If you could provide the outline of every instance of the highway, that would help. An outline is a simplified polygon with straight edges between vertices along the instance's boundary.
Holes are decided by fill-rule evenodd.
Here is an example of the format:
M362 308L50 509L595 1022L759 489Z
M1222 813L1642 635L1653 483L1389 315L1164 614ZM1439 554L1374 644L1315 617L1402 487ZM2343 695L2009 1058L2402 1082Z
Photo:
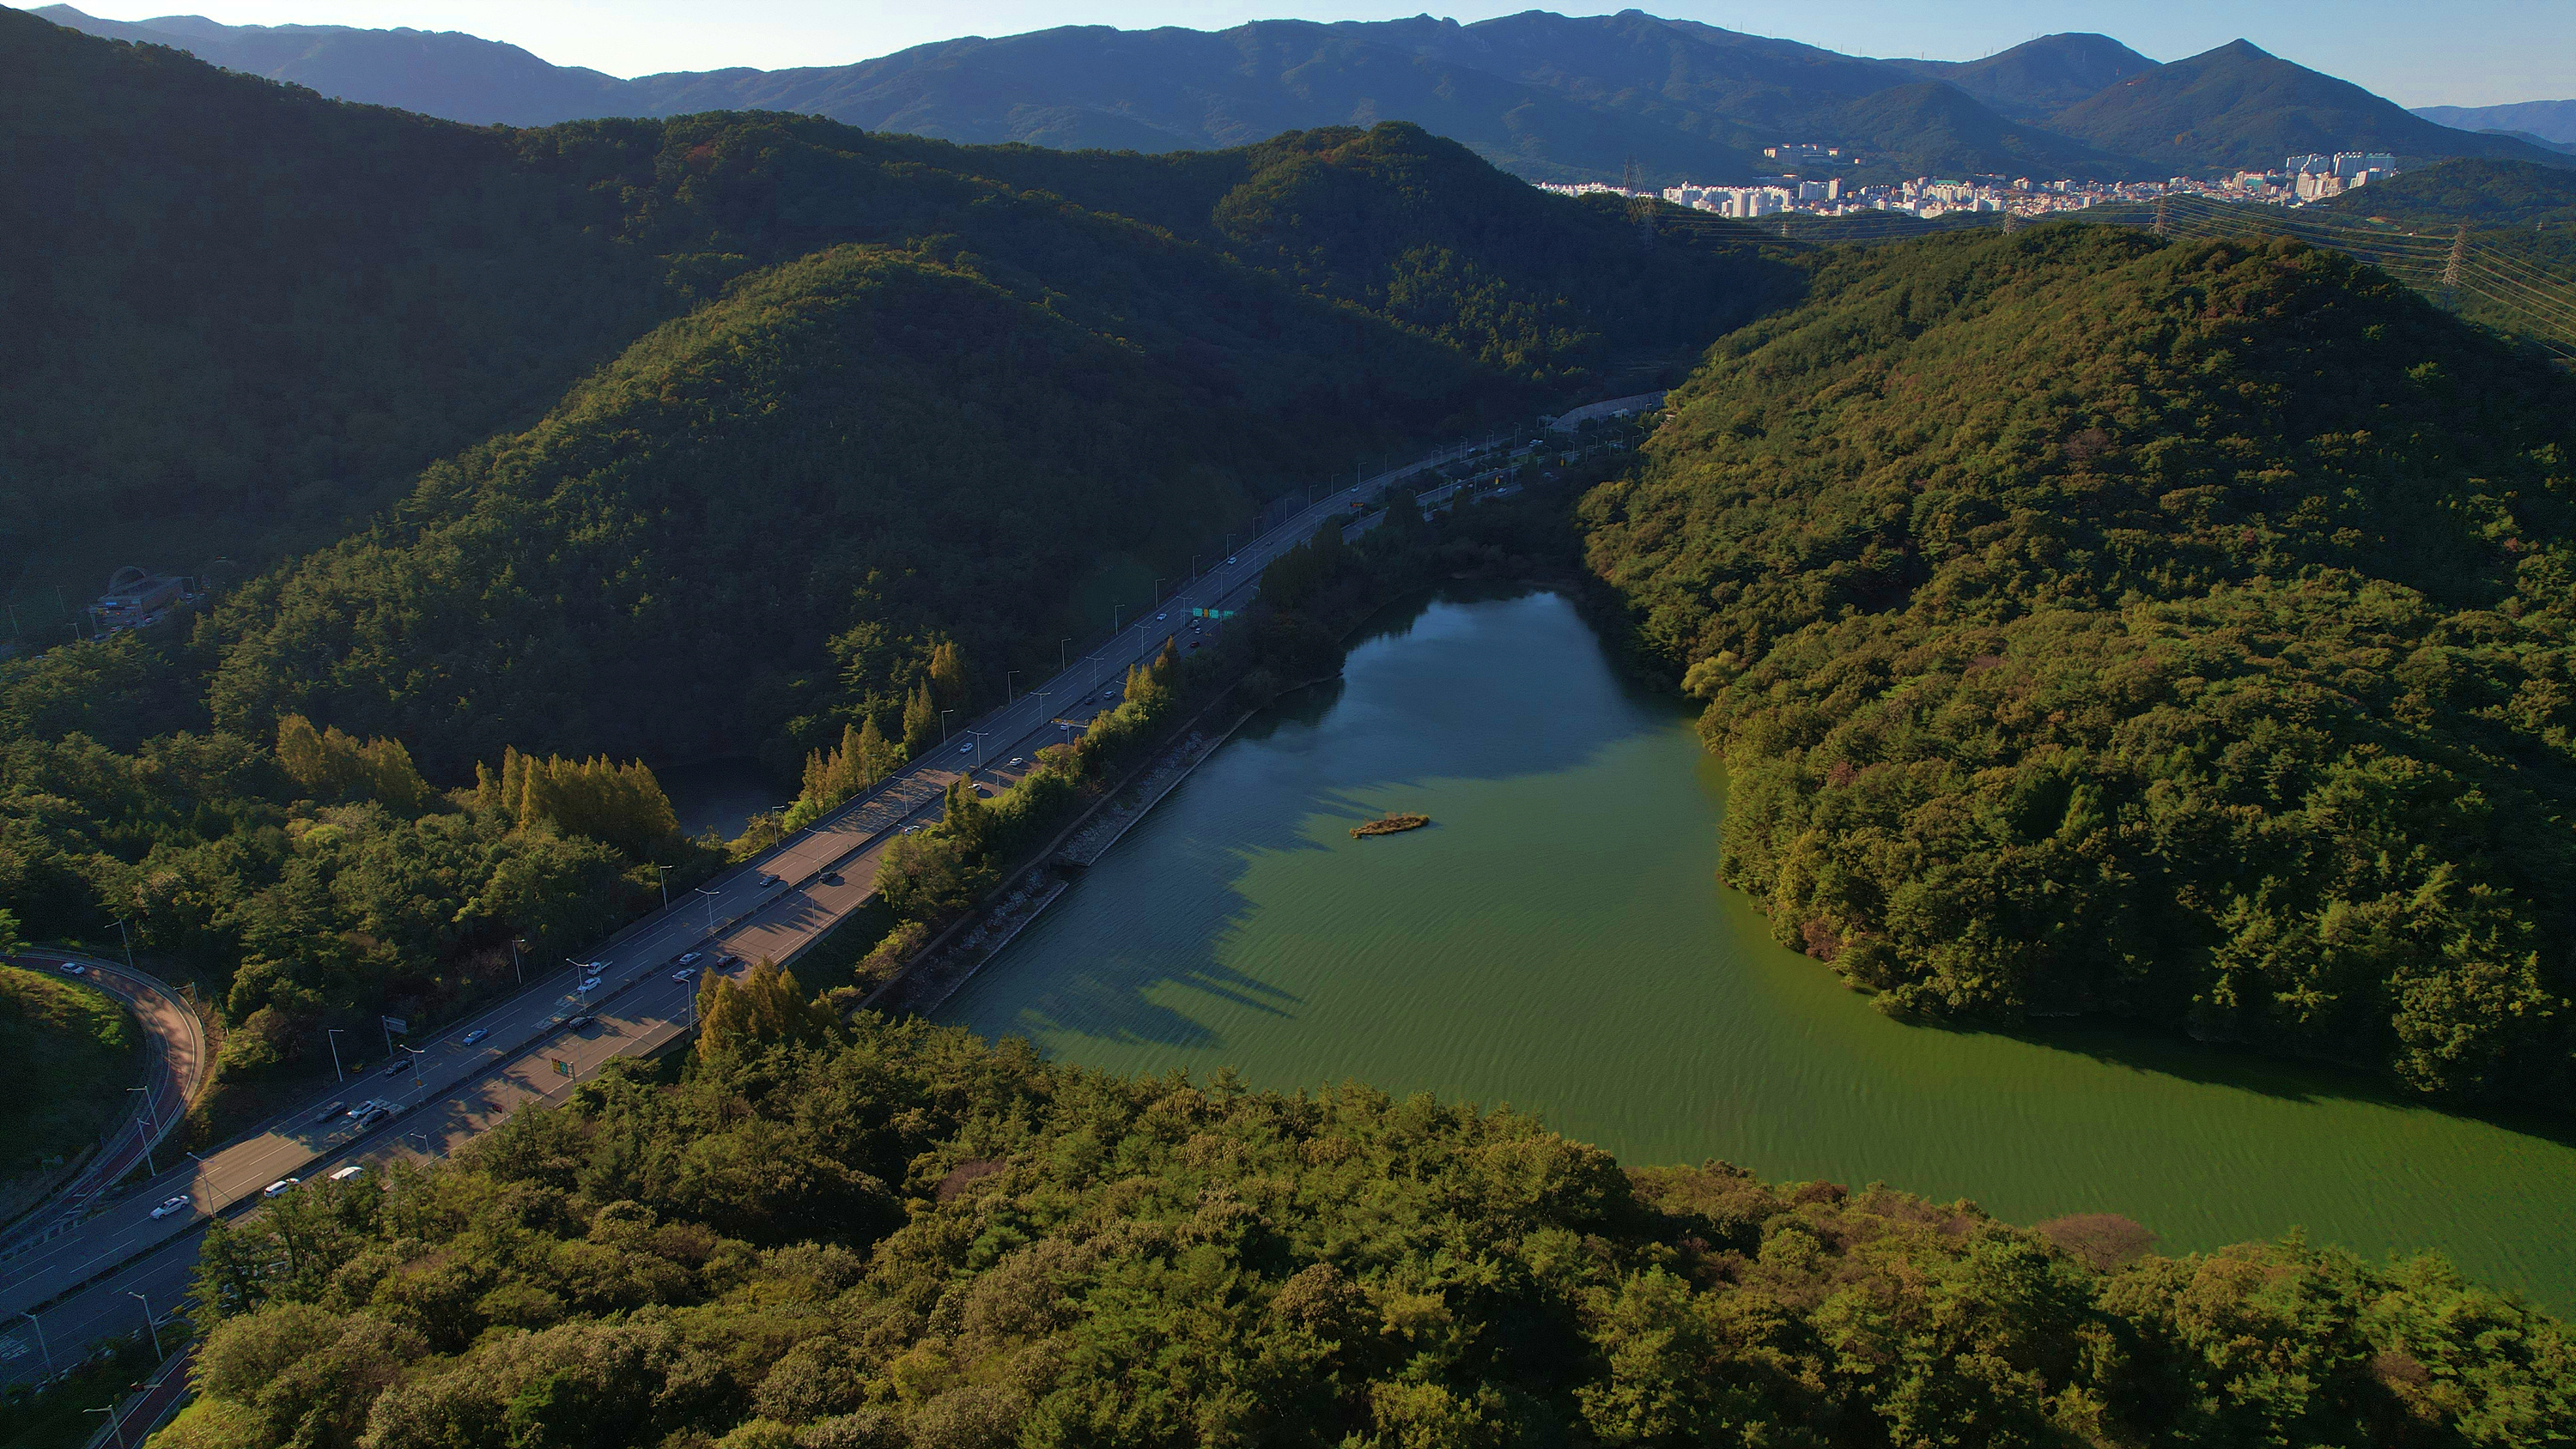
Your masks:
M146 1056L144 1089L122 1123L87 1164L50 1199L0 1236L0 1271L6 1271L6 1256L31 1240L70 1229L87 1205L138 1167L153 1162L162 1138L180 1123L210 1067L203 1024L194 1009L163 983L128 966L75 952L43 951L13 957L11 964L49 974L66 974L65 965L78 965L81 979L123 1002L143 1030Z
M1458 455L1451 449L1329 494L1183 585L1054 678L980 718L815 826L630 926L586 954L599 984L581 990L588 969L530 962L530 986L408 1050L391 1067L356 1077L205 1156L190 1156L95 1212L79 1229L0 1262L0 1384L41 1375L36 1333L24 1315L35 1310L57 1365L96 1335L139 1327L138 1290L157 1306L184 1294L198 1230L212 1217L252 1208L270 1183L402 1155L442 1155L532 1101L558 1099L612 1058L654 1051L694 1027L695 979L676 979L681 954L786 962L873 896L878 856L906 823L935 818L944 788L962 773L1030 754L1063 735L1055 720L1082 705L1100 707L1131 665L1151 659L1175 632L1186 636L1189 607L1229 607L1248 597L1268 563L1398 477ZM373 1098L397 1110L368 1126L348 1113ZM190 1203L157 1218L154 1207L183 1192Z

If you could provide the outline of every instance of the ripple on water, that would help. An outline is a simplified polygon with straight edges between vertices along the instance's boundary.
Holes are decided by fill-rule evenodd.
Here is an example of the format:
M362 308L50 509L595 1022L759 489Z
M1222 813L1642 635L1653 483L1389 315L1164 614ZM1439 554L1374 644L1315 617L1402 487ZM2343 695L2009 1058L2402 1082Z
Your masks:
M2013 1222L2106 1210L2138 1218L2179 1251L2291 1229L2372 1255L2438 1247L2479 1277L2576 1309L2576 1150L2565 1140L2394 1101L2365 1082L2135 1034L2082 1027L2020 1035L1900 1025L1821 967L1777 945L1747 899L1713 882L1724 778L1674 704L1626 684L1567 600L1543 594L1416 603L1390 612L1353 648L1341 679L1267 711L1209 759L940 1014L987 1035L1027 1034L1053 1056L1122 1072L1238 1067L1252 1083L1289 1089L1356 1079L1521 1107L1634 1163L1728 1158L1772 1178L1880 1181L1940 1198L1969 1197ZM1393 809L1431 814L1430 829L1352 841L1348 826Z

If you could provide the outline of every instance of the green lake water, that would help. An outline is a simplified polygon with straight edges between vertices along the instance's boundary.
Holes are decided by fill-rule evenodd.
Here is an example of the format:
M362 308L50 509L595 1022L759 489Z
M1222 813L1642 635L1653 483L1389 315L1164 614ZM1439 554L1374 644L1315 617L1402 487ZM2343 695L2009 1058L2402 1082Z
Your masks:
M2554 1137L2407 1104L2359 1079L2107 1028L2008 1034L1908 1026L1884 1017L1825 968L1774 943L1749 900L1714 881L1724 779L1677 704L1631 686L1566 599L1542 594L1405 605L1358 637L1340 680L1299 693L1245 725L939 1014L988 1036L1027 1035L1052 1056L1123 1073L1236 1066L1253 1085L1287 1089L1350 1080L1519 1107L1634 1164L1725 1158L1775 1180L1877 1181L2029 1223L2073 1212L2117 1212L2143 1222L2174 1252L2291 1230L2375 1256L2435 1247L2480 1278L2576 1310L2576 1146ZM1430 829L1354 841L1349 826L1394 809L1431 815Z

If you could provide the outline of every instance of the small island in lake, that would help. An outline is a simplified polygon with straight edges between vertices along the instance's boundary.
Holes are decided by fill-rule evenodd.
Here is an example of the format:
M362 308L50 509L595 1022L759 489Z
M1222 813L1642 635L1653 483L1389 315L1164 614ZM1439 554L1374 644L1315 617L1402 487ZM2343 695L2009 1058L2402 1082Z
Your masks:
M1386 835L1420 828L1430 823L1430 817L1420 814L1390 814L1380 819L1352 828L1350 834L1355 838L1376 835Z

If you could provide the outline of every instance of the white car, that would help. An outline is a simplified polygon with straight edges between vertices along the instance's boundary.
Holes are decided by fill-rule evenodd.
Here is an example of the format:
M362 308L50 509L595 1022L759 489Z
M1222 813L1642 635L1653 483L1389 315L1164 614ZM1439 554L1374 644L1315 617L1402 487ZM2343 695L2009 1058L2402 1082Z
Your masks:
M1008 762L1006 768L1018 768L1024 765L1025 761L1024 757L1014 756Z
M584 979L579 984L577 990L583 993L587 993L596 989L602 984L601 977L593 976Z
M186 1210L193 1204L190 1195L184 1193L169 1198L152 1210L150 1215L157 1220Z
M682 953L674 963L679 966L693 966L701 960L701 953L694 951Z
M60 968L64 975L79 976L86 974L87 968L80 963L68 961L61 963Z
M300 1179L290 1176L271 1183L263 1191L263 1197L272 1198L279 1196L300 1183Z
M673 972L670 978L676 982L686 983L697 974L697 967L684 967Z
M1168 614L1158 612L1156 619L1158 622L1168 620Z
M974 746L970 741L969 743L961 746L959 753L964 754L972 754Z

